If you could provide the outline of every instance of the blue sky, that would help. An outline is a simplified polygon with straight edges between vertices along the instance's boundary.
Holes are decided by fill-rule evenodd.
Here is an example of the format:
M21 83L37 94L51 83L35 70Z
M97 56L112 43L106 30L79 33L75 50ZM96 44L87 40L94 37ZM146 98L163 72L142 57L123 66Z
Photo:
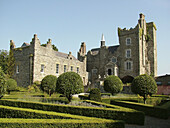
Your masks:
M139 13L143 13L147 22L155 22L157 29L157 41L158 63L158 75L166 74L170 74L170 57L169 59L170 51L170 0L0 0L0 49L4 49L9 50L9 41L13 39L17 47L21 46L23 42L29 43L35 33L37 34L39 39L40 39L41 43L46 43L49 37L52 39L52 43L58 47L59 51L67 53L70 51L72 52L74 56L77 56L77 51L79 50L81 42L85 42L87 47L87 51L93 48L99 47L102 33L104 34L107 46L116 45L118 44L118 40L117 27L125 28L135 27L138 21L139 17Z

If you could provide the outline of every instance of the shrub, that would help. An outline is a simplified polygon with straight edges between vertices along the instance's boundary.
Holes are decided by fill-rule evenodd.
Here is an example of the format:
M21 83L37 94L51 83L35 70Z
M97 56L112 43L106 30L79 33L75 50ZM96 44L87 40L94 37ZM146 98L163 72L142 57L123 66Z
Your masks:
M110 76L108 76L108 77L104 79L104 90L107 92L109 92L113 95L122 91L123 87L123 84L119 77L112 75Z
M41 84L41 82L39 81L35 81L33 84L37 85L35 86L40 86Z
M49 94L51 97L51 93L52 95L54 93L56 89L56 85L57 77L53 75L49 75L45 76L42 80L41 85L41 89L45 92Z
M36 84L33 84L28 86L28 91L31 92L40 92L39 86L38 88Z
M64 97L67 97L70 102L72 98L72 97L73 94L77 94L83 92L84 90L83 82L79 74L78 74L74 72L68 72L61 74L58 78L56 85L56 88L57 92L61 93L62 94L66 96Z
M148 95L151 95L157 92L157 86L155 81L151 76L144 74L142 75L140 75L134 78L134 80L132 82L131 88L133 93L138 94L141 96L143 96L144 103L146 103L146 100Z
M13 91L17 90L17 83L13 78L12 80L11 78L7 80L6 83L5 88L6 86L6 91L7 91L9 95L11 91Z
M90 100L99 101L100 103L101 99L101 93L99 89L98 88L94 88L90 90L89 98Z

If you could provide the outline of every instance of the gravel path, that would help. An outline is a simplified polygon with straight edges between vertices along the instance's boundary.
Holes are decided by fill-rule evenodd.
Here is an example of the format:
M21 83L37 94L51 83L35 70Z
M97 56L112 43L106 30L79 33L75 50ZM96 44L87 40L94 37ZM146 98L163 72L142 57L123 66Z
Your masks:
M170 118L166 120L162 119L155 118L153 117L145 116L145 125L144 126L134 125L129 125L127 124L126 123L125 128L170 128Z

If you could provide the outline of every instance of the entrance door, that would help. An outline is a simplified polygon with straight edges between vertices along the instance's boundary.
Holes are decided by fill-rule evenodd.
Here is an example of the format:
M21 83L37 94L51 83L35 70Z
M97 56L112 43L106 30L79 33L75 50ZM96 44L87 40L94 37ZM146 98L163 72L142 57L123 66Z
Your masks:
M111 69L108 69L108 75L111 75L112 72Z

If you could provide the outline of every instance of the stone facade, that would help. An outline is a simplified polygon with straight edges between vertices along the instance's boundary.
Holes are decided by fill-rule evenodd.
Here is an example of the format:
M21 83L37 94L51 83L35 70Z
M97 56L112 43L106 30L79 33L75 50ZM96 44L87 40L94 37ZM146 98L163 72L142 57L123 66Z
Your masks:
M135 28L128 29L128 31L125 27L124 29L118 28L119 44L120 45L114 46L105 46L105 42L103 34L102 37L101 42L101 46L100 48L92 49L87 53L87 72L89 72L89 81L93 84L97 82L95 81L101 81L108 75L114 75L118 76L122 79L125 77L133 77L137 76L141 74L147 74L155 76L157 75L157 52L156 31L156 27L154 23L153 22L147 23L146 23L144 14L140 14L140 19L139 17L138 23Z
M26 43L25 43L21 46L23 47L15 48L13 41L11 39L11 43L14 46L10 48L12 48L14 52L15 64L15 69L14 78L17 82L19 86L27 86L31 84L36 81L40 81L47 75L54 75L58 77L61 74L65 72L72 71L78 73L82 78L84 85L86 85L88 81L88 74L86 71L86 57L82 57L80 61L74 57L71 53L67 54L56 51L54 51L51 44L51 40L48 41L46 47L42 46L36 34L35 35L30 44Z
M23 43L22 47L17 48L11 39L11 47L14 51L14 56L16 61L15 66L16 71L13 78L17 80L18 85L23 86L27 86L31 84L36 81L40 81L47 75L53 75L58 76L64 72L71 71L78 72L82 78L84 85L96 85L100 87L101 84L103 84L102 82L107 75L114 75L118 76L122 79L127 80L125 79L132 80L136 76L143 74L147 74L155 76L157 75L157 52L156 29L154 22L146 23L144 14L140 14L140 19L139 17L138 23L135 28L128 29L124 28L125 29L118 28L119 45L113 46L106 46L105 43L104 35L102 35L101 44L100 48L92 49L86 53L86 44L83 42L78 53L78 59L75 58L71 53L67 54L55 51L52 49L51 40L48 41L46 47L41 46L40 42L36 34L29 45L28 43Z

